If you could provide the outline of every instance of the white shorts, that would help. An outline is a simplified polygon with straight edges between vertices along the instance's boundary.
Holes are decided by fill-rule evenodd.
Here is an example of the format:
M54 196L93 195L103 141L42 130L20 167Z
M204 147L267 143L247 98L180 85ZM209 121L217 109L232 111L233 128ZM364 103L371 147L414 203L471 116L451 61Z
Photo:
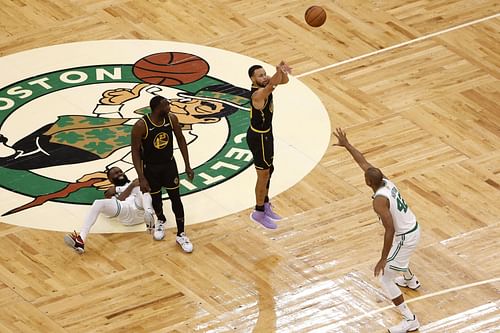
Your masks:
M144 210L137 205L133 200L128 200L124 201L116 200L117 208L117 215L114 215L118 218L119 222L125 225L136 225L144 222Z
M404 272L408 270L411 255L415 250L418 244L420 237L420 228L417 223L415 228L411 231L402 235L395 236L393 242L389 255L387 259L387 263L386 267L395 271Z

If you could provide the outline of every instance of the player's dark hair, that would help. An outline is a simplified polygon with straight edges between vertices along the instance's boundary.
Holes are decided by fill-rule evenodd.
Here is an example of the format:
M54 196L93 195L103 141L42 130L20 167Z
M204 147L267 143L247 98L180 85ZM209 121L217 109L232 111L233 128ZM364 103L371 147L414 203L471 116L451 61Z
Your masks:
M154 111L160 104L165 98L165 97L157 95L150 100L150 105L151 111Z
M250 78L254 75L254 73L257 69L264 68L260 65L252 65L248 70L248 74Z
M371 167L367 169L365 173L368 178L374 184L378 185L382 183L383 178L383 174L380 169L372 167Z
M112 169L116 168L118 167L112 167L108 169L106 169L106 175L109 180L110 177L110 173Z

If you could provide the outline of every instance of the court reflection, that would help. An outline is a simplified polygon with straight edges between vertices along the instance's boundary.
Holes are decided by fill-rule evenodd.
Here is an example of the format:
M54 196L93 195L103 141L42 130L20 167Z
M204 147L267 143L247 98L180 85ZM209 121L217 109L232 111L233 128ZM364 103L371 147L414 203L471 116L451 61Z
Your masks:
M253 331L255 333L268 333L276 331L276 324L275 293L273 289L272 273L276 267L282 260L281 256L273 254L260 260L255 263L254 268L255 273L258 277L255 282L258 295L258 303L259 313L257 321Z

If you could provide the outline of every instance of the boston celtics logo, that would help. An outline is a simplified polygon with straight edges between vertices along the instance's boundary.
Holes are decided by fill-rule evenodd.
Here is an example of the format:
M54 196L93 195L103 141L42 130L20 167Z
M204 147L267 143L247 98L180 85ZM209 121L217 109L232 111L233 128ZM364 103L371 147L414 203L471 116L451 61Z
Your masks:
M2 79L0 87L0 192L4 199L0 205L1 221L44 229L67 230L78 228L90 204L96 199L103 197L103 192L111 185L106 176L107 169L117 165L132 179L136 177L130 150L130 135L133 123L150 112L149 100L157 94L169 98L172 112L177 116L187 142L192 166L197 176L191 183L183 173L179 180L188 223L201 222L251 207L255 178L251 155L245 140L249 120L250 94L250 81L245 75L249 66L259 61L229 52L195 45L171 42L122 40L76 43L33 50L0 59L0 68L7 70L11 64L23 65L23 69ZM280 161L279 145L283 146L282 162L296 164L296 170L281 170L286 181L277 179L277 194L299 180L318 162L328 143L329 129L326 113L318 99L302 83L292 79L289 97L277 94L275 123L280 122L279 115L283 111L283 134L276 128L277 145L276 161ZM171 140L166 133L160 133L153 141L160 150ZM117 225L107 222L95 231L117 231ZM174 144L174 153L180 170L184 170L180 153ZM312 134L317 138L311 147L304 146L310 139L296 140ZM297 91L301 91L301 101L297 103ZM293 111L302 105L308 109ZM47 62L46 66L40 64L41 58ZM313 124L304 126L305 119ZM26 59L38 59L30 64Z

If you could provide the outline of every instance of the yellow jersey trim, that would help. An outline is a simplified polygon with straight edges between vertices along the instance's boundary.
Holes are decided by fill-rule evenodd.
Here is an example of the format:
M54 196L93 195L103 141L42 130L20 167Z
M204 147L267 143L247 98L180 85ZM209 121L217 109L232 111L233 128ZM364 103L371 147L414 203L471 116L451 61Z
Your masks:
M153 125L153 126L158 127L163 127L165 124L165 118L163 119L163 123L160 125L156 125L152 120L150 117L150 114L145 115L147 116L150 121Z
M147 132L149 132L148 125L145 119L143 118L140 119L144 122L146 130L146 132L145 136L142 138L145 139L147 138L149 133Z
M271 129L269 128L265 130L260 130L256 129L252 126L250 124L250 127L254 132L263 134L264 133L268 133Z

